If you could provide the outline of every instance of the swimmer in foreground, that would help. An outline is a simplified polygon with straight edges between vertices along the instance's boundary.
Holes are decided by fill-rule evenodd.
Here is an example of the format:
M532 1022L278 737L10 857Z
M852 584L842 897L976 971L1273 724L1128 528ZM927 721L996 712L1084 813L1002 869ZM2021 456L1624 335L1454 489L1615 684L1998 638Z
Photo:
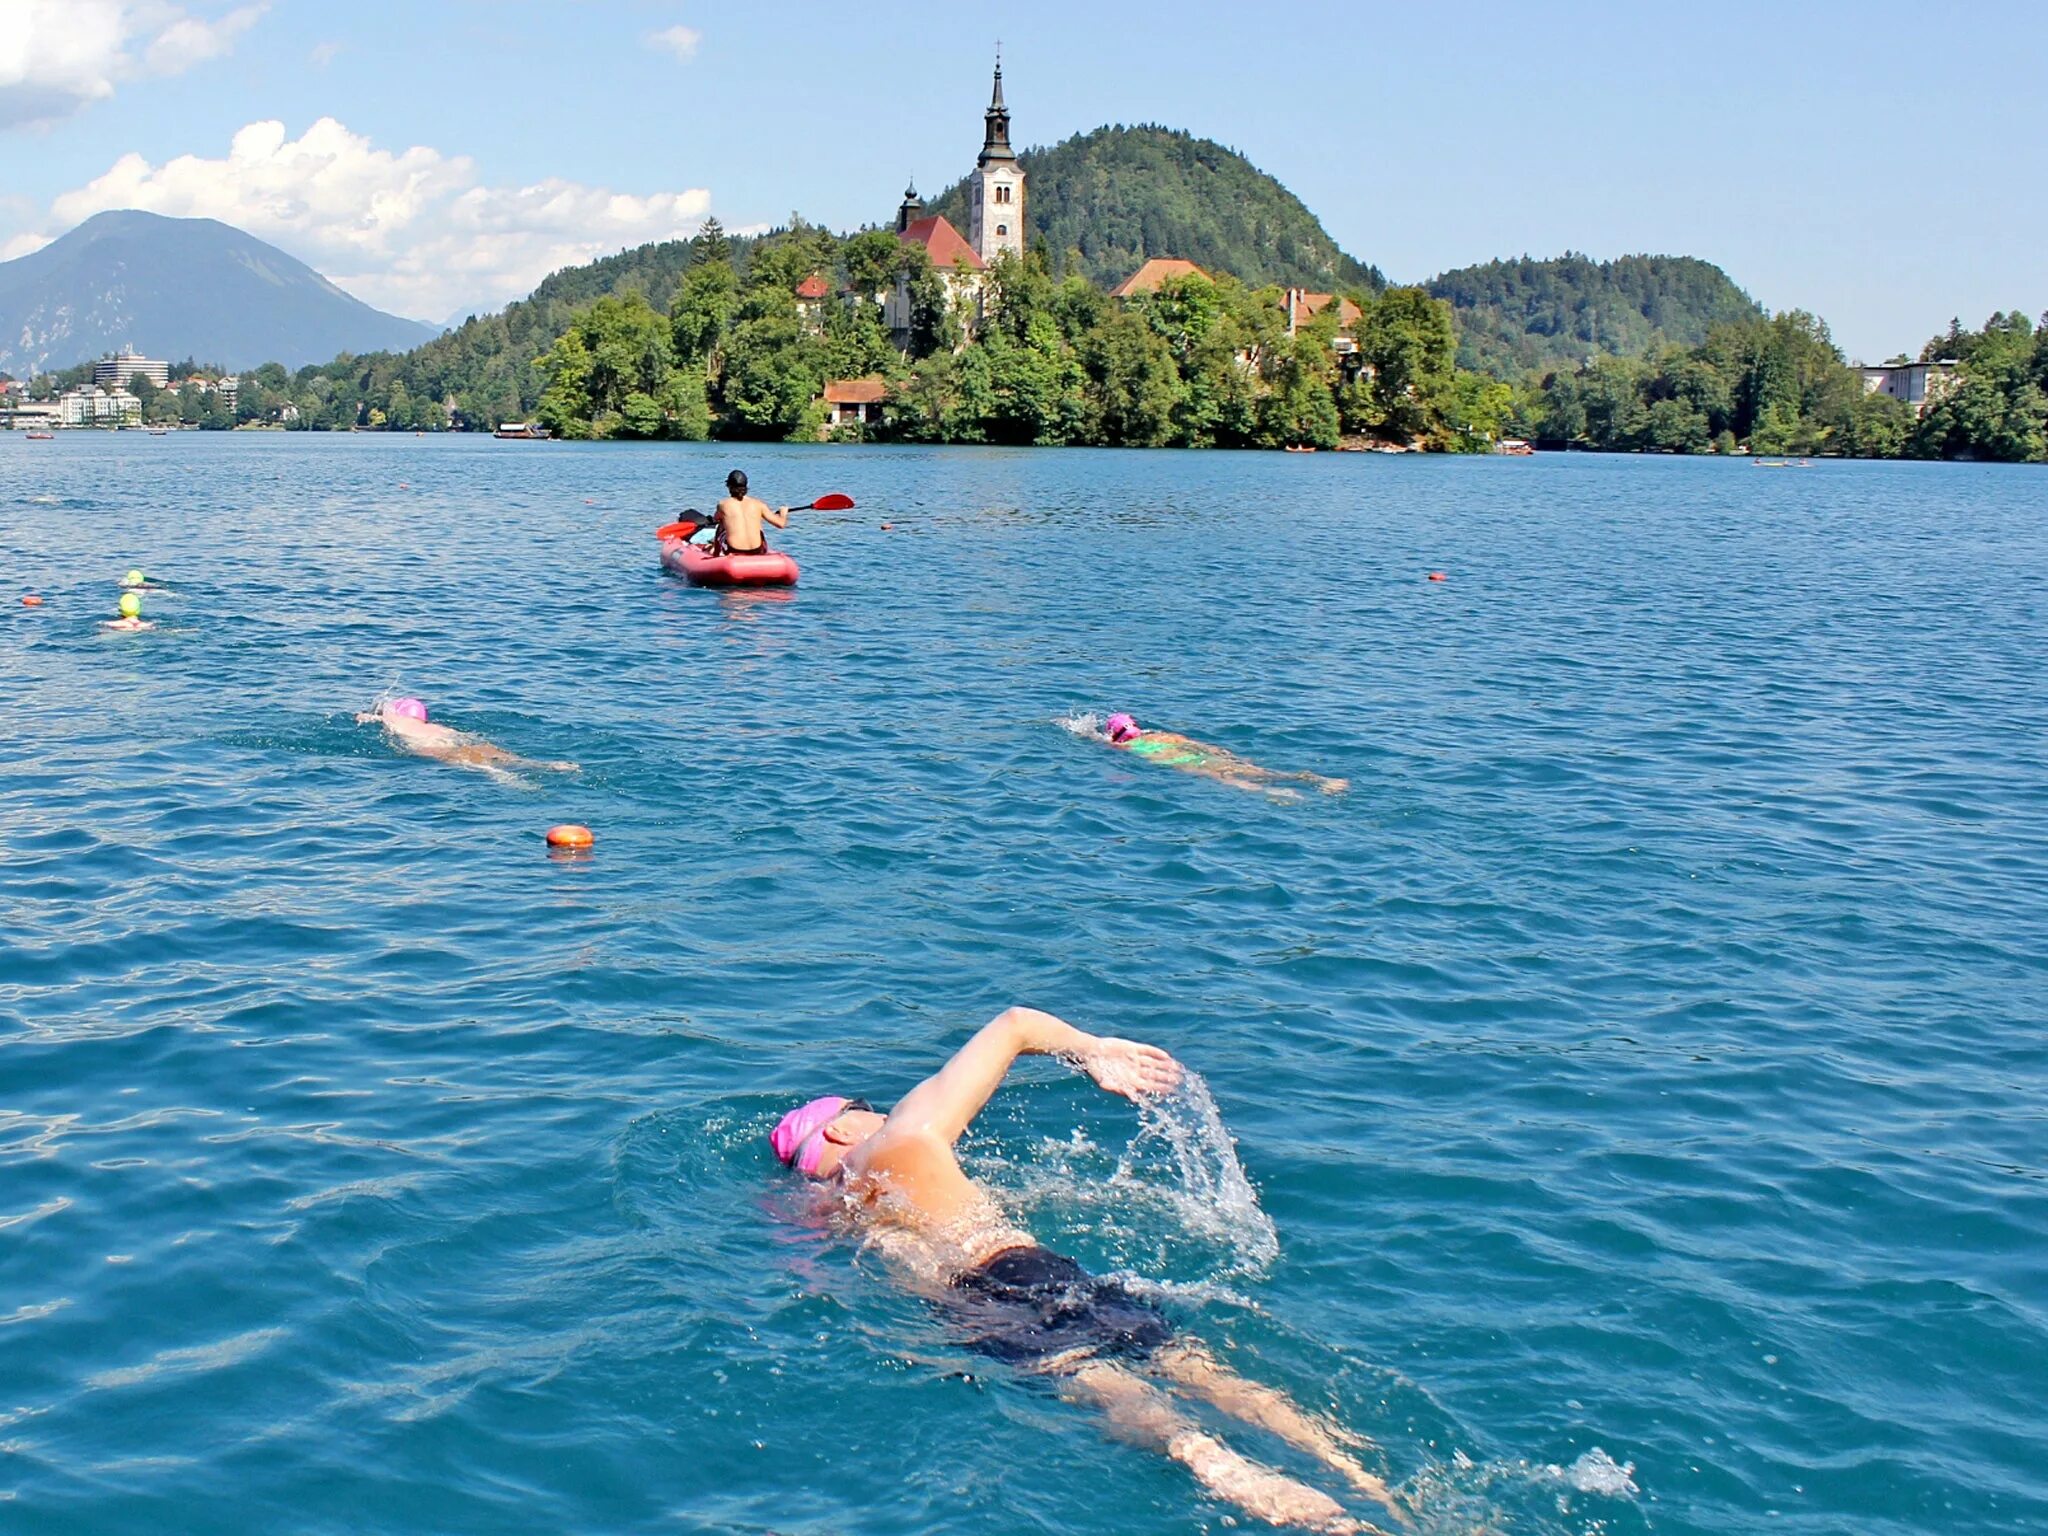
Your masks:
M831 1095L786 1113L769 1138L780 1162L833 1189L853 1221L900 1267L932 1288L980 1353L1057 1379L1063 1395L1101 1410L1118 1433L1159 1450L1188 1469L1210 1493L1267 1522L1334 1533L1377 1532L1322 1491L1247 1458L1210 1434L1182 1409L1173 1393L1195 1397L1304 1451L1405 1521L1387 1486L1351 1454L1370 1442L1308 1415L1280 1392L1237 1376L1192 1335L1176 1332L1163 1313L1114 1280L1095 1277L1011 1223L986 1188L964 1173L953 1147L1021 1055L1055 1055L1077 1066L1107 1091L1134 1099L1171 1091L1181 1080L1182 1067L1157 1046L1090 1035L1038 1009L1011 1008L994 1019L885 1115L861 1099Z
M153 629L154 624L141 618L142 599L135 591L124 591L117 602L119 618L103 622L101 627L108 630L128 632Z
M769 552L762 526L763 521L782 530L788 526L789 507L771 508L749 493L745 471L735 469L726 477L728 495L718 503L715 513L714 551L720 555L765 554Z
M1306 783L1326 794L1337 794L1349 789L1348 779L1324 777L1310 772L1284 772L1267 769L1236 756L1225 749L1172 732L1142 729L1129 713L1115 713L1105 720L1101 736L1111 745L1152 762L1210 777L1237 787L1291 797L1294 792L1281 786L1291 783Z
M512 770L522 768L569 772L579 771L574 762L527 760L476 736L429 721L426 705L419 699L407 697L386 701L375 711L356 714L357 724L381 724L397 743L412 753L461 766L476 768L501 778L516 779Z

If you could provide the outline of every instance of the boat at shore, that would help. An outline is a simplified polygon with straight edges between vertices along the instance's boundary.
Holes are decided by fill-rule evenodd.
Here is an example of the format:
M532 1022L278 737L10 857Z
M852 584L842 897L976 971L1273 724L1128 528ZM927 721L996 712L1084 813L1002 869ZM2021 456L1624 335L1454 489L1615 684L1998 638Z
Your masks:
M26 433L27 440L41 441L54 440L55 433L47 430L31 430Z
M530 423L518 422L507 422L499 425L492 434L495 438L511 440L544 440L550 437L550 430Z

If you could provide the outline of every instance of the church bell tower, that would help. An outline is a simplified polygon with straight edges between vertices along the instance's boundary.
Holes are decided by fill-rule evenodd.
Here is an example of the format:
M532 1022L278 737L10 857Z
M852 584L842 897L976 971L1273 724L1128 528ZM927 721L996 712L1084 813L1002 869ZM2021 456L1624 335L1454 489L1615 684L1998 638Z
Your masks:
M1004 101L1002 71L998 52L991 103L986 112L985 141L977 161L977 172L972 182L969 241L985 264L1006 250L1021 256L1025 250L1024 231L1025 173L1010 144L1010 116Z

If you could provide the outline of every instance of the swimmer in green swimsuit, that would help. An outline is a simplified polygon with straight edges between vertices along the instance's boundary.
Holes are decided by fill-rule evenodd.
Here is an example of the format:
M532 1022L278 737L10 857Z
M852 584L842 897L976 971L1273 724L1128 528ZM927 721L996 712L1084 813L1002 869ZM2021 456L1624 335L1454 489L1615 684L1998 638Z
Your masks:
M1242 788L1263 791L1281 798L1294 798L1296 791L1283 786L1292 783L1308 783L1327 795L1346 791L1349 781L1306 772L1283 772L1263 768L1214 745L1197 741L1177 733L1142 729L1129 713L1116 713L1105 720L1102 736L1112 745L1159 765L1184 769Z

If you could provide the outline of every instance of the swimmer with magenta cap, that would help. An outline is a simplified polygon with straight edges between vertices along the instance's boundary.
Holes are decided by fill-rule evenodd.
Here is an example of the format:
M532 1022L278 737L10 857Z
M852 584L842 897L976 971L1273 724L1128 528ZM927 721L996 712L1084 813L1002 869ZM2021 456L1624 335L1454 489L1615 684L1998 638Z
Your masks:
M1245 789L1263 791L1289 799L1295 792L1280 786L1293 782L1309 784L1326 794L1339 794L1349 788L1348 779L1324 777L1310 772L1285 772L1267 769L1232 754L1225 749L1172 732L1143 729L1129 712L1112 714L1102 723L1101 738L1113 746L1159 765L1182 769Z
M1191 1396L1276 1436L1314 1458L1406 1521L1386 1485L1351 1454L1368 1441L1311 1417L1277 1390L1233 1374L1194 1336L1176 1331L1162 1312L1115 1280L1092 1276L1073 1260L1040 1245L1005 1216L988 1190L962 1170L954 1146L1022 1055L1054 1055L1076 1065L1106 1090L1135 1100L1175 1089L1184 1070L1165 1050L1135 1041L1091 1035L1046 1012L1014 1006L995 1018L885 1115L858 1098L829 1094L785 1113L769 1138L778 1160L837 1193L847 1214L882 1251L935 1291L977 1352L1057 1379L1063 1395L1101 1410L1117 1432L1153 1447L1186 1467L1210 1493L1269 1523L1333 1532L1375 1532L1326 1493L1238 1454L1182 1410L1175 1394Z
M512 769L527 768L566 772L578 771L577 763L562 761L539 761L522 758L479 737L430 721L426 704L415 696L386 700L374 711L356 714L357 724L381 724L398 745L417 755L482 771L518 783Z

